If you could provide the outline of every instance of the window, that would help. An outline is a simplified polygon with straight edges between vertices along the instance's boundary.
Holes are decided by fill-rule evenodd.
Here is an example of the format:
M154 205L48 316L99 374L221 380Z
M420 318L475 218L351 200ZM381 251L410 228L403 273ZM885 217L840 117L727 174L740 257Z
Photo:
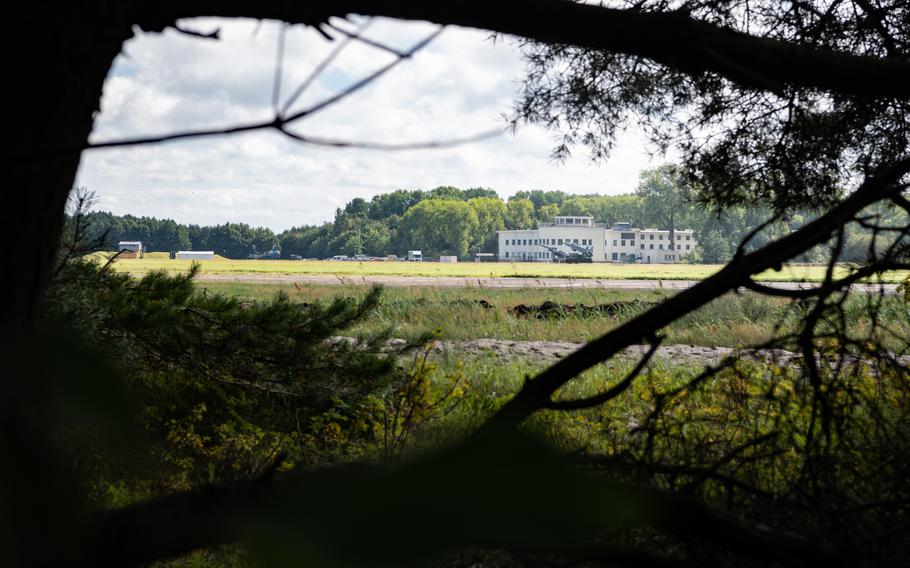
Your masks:
M618 253L614 253L616 252L612 253L612 260L616 261L618 259L617 254Z
M626 242L625 240L621 240L621 246L625 247L626 246Z
M505 241L505 245L508 246L509 244L509 239L506 239Z
M509 253L510 252L506 251L504 256L506 257L504 258L508 258L509 257Z
M632 240L636 237L634 233L621 233L620 239L628 240Z
M526 245L528 244L528 240L526 239L524 239L523 244Z
M690 235L686 235L685 238L685 240L690 240L691 238L691 236Z
M654 240L654 235L652 234L650 235L649 236L650 240Z
M690 245L686 245L686 250L690 250Z
M663 244L660 244L659 247L660 250L663 250L664 246Z
M659 240L663 240L664 236L662 235L660 235L658 236Z
M617 246L617 240L613 240L612 243L614 247Z
M578 244L578 239L573 239L573 244Z
M641 249L643 250L645 249L645 245L643 242L641 245Z
M654 249L654 245L652 244L650 244L650 249L652 250Z
M563 244L563 239L558 239L558 244L561 245Z

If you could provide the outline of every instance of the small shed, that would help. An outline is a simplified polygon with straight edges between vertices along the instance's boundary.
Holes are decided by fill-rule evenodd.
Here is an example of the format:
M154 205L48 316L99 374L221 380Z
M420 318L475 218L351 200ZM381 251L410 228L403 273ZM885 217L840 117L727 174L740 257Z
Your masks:
M497 262L497 255L494 253L475 253L475 262Z
M459 258L455 255L442 255L439 257L439 261L445 263L457 263Z
M132 259L141 258L143 255L143 247L141 241L120 241L118 244L118 254L117 258L122 259Z
M176 254L176 259L195 260L213 260L215 255L214 251L178 251Z

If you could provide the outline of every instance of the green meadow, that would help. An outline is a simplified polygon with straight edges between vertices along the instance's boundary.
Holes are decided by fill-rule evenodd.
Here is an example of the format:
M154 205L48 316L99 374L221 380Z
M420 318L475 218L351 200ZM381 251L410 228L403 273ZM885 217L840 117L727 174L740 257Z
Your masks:
M354 278L376 276L496 278L518 277L531 278L576 278L580 279L631 280L653 279L660 280L701 280L717 272L724 265L682 264L663 265L595 263L591 264L521 263L480 263L472 262L444 263L432 262L354 261L232 260L218 258L201 262L201 275L322 275ZM193 261L163 258L160 253L152 253L141 259L118 259L112 264L116 270L139 274L155 270L174 272L186 271ZM780 271L769 271L758 276L761 281L822 281L826 267L818 265L787 265ZM895 271L884 276L885 282L898 283L908 276L908 271ZM844 264L837 267L836 275L846 275L851 269L850 265Z

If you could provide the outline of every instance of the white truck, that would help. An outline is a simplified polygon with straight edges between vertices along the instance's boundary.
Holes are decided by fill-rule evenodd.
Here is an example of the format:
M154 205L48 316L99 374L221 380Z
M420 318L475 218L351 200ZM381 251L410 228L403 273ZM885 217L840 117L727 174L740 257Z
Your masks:
M409 250L407 254L407 260L411 261L422 262L422 250Z

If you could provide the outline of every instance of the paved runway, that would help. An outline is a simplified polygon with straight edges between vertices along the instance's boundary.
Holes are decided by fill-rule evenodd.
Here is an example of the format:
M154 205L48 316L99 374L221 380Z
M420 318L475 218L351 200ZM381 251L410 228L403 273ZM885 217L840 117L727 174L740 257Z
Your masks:
M308 275L239 274L199 274L197 281L249 282L254 283L286 283L334 285L365 285L380 284L391 287L466 287L489 288L585 288L639 290L652 290L656 289L679 290L694 286L699 281L689 280L619 280L576 278L497 278L399 276L378 275L364 276ZM897 288L896 284L873 285L860 284L852 286L855 291L873 292L878 293L881 289L887 294L895 294ZM783 282L763 282L765 285L781 289L813 288L817 283Z

